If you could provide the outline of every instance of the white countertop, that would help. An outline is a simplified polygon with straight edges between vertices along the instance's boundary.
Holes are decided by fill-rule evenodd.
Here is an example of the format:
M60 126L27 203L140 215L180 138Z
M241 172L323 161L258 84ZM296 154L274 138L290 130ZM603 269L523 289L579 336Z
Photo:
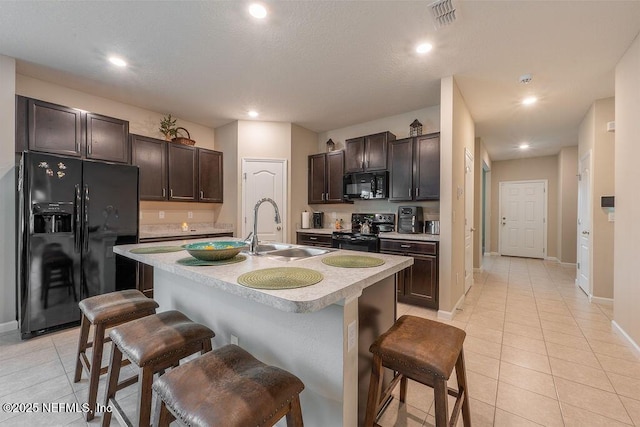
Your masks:
M387 239L410 240L421 241L440 242L440 235L436 235L424 233L413 234L409 234L393 232L385 232L383 233L379 233L378 237L382 239ZM317 229L309 228L311 229L298 229L295 231L304 233L315 234L329 235L336 231L350 231L349 229L335 230L331 228L327 228Z
M128 251L135 248L155 246L167 246L172 242L156 242L131 245L114 246L114 252L129 258L184 277L198 283L258 302L285 312L307 313L317 311L351 297L358 297L363 289L412 265L414 258L376 253L367 255L383 259L386 263L378 267L362 268L340 268L326 265L321 261L323 257L339 254L365 255L361 252L335 250L326 254L287 262L269 258L268 255L254 256L247 255L247 259L241 262L227 265L200 267L188 267L175 263L178 259L190 256L186 251L155 254L135 254ZM237 279L241 274L260 269L273 267L299 267L312 269L323 274L324 280L314 285L295 289L277 290L261 290L246 287L237 283ZM232 240L229 238L203 239L206 240ZM204 240L195 238L192 242Z

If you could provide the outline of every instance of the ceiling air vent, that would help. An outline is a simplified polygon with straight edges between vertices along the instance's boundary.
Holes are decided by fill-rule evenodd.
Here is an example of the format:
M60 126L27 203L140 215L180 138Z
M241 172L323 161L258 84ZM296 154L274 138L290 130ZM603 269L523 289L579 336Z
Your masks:
M456 10L453 4L452 0L438 0L430 5L436 28L446 26L452 24L456 19Z

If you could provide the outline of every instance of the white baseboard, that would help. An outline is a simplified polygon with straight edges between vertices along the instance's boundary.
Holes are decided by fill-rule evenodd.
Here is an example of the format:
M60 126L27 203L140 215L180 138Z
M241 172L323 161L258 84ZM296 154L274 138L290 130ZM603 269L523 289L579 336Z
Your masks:
M489 255L492 256L500 256L500 253L498 252L489 252Z
M453 308L453 310L451 311L438 310L437 314L437 318L445 320L454 320L455 315L459 306L464 302L465 297L464 293L457 302Z
M0 333L8 332L17 330L18 328L18 322L15 320L12 321L0 324Z
M482 273L484 271L483 267L475 268L474 266L473 271L477 273Z
M612 320L612 325L617 331L621 333L628 342L633 346L636 351L636 355L640 355L640 346L619 326L615 320Z
M545 257L544 259L548 261L551 261L559 263L559 259L556 257Z
M608 298L596 297L592 295L589 296L589 302L612 307L613 307L613 302L615 301L611 298Z

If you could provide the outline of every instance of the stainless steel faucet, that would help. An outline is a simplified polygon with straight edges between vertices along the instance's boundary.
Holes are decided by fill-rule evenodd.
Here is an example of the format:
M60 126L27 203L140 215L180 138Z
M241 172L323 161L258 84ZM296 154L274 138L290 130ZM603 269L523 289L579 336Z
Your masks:
M258 201L254 207L254 216L253 231L249 237L251 238L250 242L250 249L249 253L253 255L257 255L258 239L257 223L258 219L258 210L261 204L265 202L269 202L273 205L275 212L275 223L280 225L281 220L278 206L274 200L270 198L263 198Z

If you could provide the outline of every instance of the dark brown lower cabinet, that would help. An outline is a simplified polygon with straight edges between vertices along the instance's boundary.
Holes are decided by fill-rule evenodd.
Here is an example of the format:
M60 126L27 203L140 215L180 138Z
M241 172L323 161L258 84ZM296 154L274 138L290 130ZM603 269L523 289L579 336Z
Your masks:
M297 244L302 245L315 246L331 248L331 241L332 235L313 233L297 232Z
M409 256L414 257L414 265L396 274L397 301L434 309L438 309L438 242L429 242L388 239L380 239L380 245L381 253Z

